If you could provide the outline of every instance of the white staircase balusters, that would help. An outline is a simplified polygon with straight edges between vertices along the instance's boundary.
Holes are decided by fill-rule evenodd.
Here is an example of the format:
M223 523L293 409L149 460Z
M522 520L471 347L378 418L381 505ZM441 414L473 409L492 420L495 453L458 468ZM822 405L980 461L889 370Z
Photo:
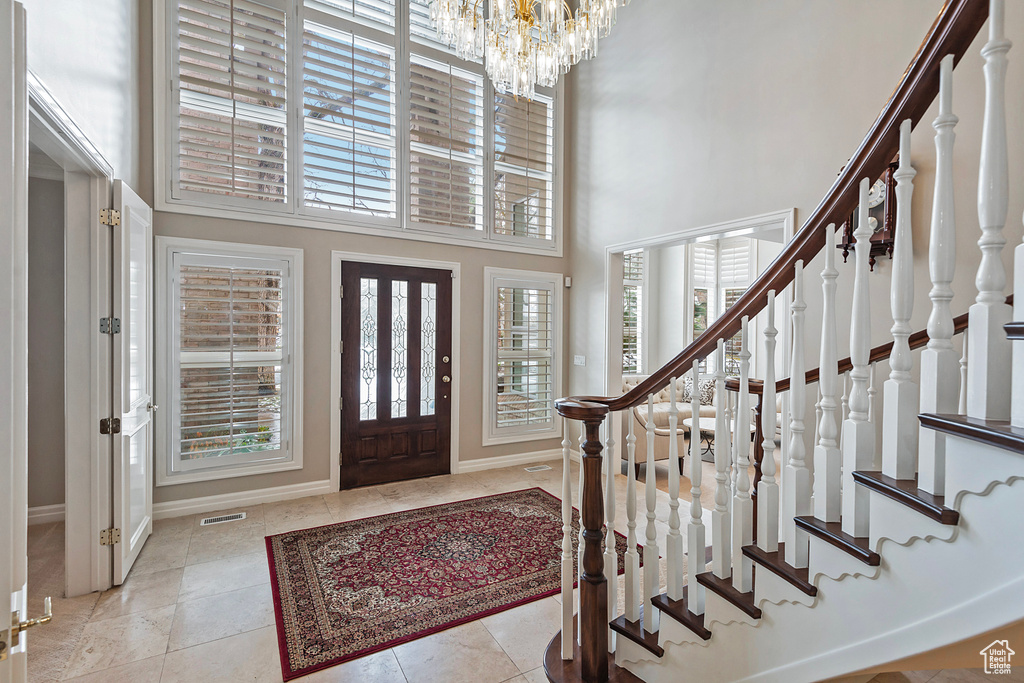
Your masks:
M837 411L839 407L838 394L836 294L838 271L835 266L835 226L831 223L826 229L826 240L824 248L825 265L821 274L823 295L822 328L819 361L820 370L819 383L821 394L821 412L818 441L815 445L813 491L814 517L825 522L838 522L841 514L841 462L837 439L838 435Z
M615 450L614 429L615 413L610 413L605 422L607 426L606 446L603 453L606 474L604 494L605 498L605 526L604 575L607 580L608 602L607 606L609 623L617 617L618 601L618 560L615 531L616 493L615 473L621 459ZM608 644L609 652L615 652L616 634L609 627Z
M767 552L777 552L779 536L779 487L776 480L775 443L777 417L775 353L778 330L775 326L775 306L776 294L775 290L769 290L766 309L767 324L764 331L765 343L765 373L763 386L761 424L763 439L762 477L758 483L757 494L757 544L760 549Z
M808 539L806 533L795 526L794 517L811 515L811 476L806 464L806 448L804 443L806 399L805 356L804 351L805 317L806 306L803 289L804 262L800 259L795 265L793 299L791 307L792 329L792 343L790 369L789 410L789 442L785 452L787 459L784 471L782 488L784 560L793 567L802 568L807 567L808 553Z
M958 410L958 414L963 415L967 415L968 392L968 372L969 334L962 334L962 345L960 361L960 386Z
M690 448L690 468L691 490L690 517L687 531L688 589L688 609L694 614L703 614L705 605L704 587L698 584L696 576L705 571L706 565L705 555L706 533L702 518L703 507L701 503L702 469L700 415L699 361L695 361L692 367ZM680 585L678 599L682 599L682 586Z
M635 456L636 438L634 431L635 416L631 407L627 412L628 434L626 439L627 449L627 482L626 503L627 525L627 547L625 555L625 614L627 621L635 622L639 620L642 600L640 589L640 558L637 550L636 515L637 511L636 488L636 460Z
M849 406L850 384L850 375L849 371L843 372L842 414L842 421L845 422L849 417Z
M981 252L981 259L976 277L977 294L976 301L969 309L969 325L967 334L970 338L968 364L967 416L976 418L1005 420L1010 418L1011 374L1006 370L1010 366L1012 347L1003 327L1012 320L1012 308L1005 301L1006 274L1002 261L1002 252L1006 239L1003 234L1008 208L1008 158L1005 97L1007 54L1012 44L1004 36L1004 0L990 0L989 23L989 38L981 52L985 60L984 72L986 87L985 111L982 137L978 191L978 214L982 235L978 242Z
M752 588L752 561L741 552L743 547L753 542L753 503L750 493L749 459L751 442L750 435L749 368L751 354L749 348L749 317L743 316L741 326L741 341L739 391L733 439L735 455L734 459L736 470L736 492L734 498L732 514L732 541L733 587L741 593L751 592Z
M669 448L668 471L669 495L669 530L666 540L666 573L667 593L672 600L679 600L682 596L682 587L684 583L683 555L683 541L679 511L680 469L680 455L678 451L678 401L676 377L670 379L669 393L670 397L669 414ZM691 441L695 431L691 428Z
M645 481L646 513L646 538L643 549L643 588L644 594L643 617L643 629L649 633L657 633L660 625L660 611L653 607L652 599L660 593L660 579L659 550L657 541L656 516L656 477L654 448L655 432L653 417L653 394L648 394L646 426L647 446Z
M868 401L867 421L873 425L877 425L876 420L876 414L875 410L877 390L875 383L875 375L876 363L870 363L868 371L869 379L867 391Z
M725 388L725 359L724 340L719 338L716 351L715 392L716 414L715 441L715 465L716 473L715 508L712 514L712 570L717 577L722 579L729 578L731 574L731 527L729 501L732 495L729 471L731 456L731 441L728 437L729 427L729 410L730 398Z
M942 60L940 71L939 113L934 122L936 154L935 189L933 201L929 253L929 267L932 285L929 295L932 307L927 326L929 341L921 359L921 391L920 410L924 413L954 413L958 406L959 357L952 344L954 325L949 303L953 297L952 284L956 263L953 163L954 128L959 118L952 113L952 78L953 56L949 55ZM919 487L929 493L944 495L946 437L934 430L921 428L919 432Z
M897 210L890 291L890 304L894 322L891 331L893 338L893 349L890 358L890 377L883 385L882 470L885 475L898 479L913 479L917 470L919 387L911 378L913 358L909 343L914 296L912 213L913 182L916 172L911 163L911 135L912 123L909 119L901 122L899 166L895 173Z
M561 564L561 625L562 633L571 633L573 628L573 588L575 577L573 569L572 546L572 511L571 488L571 440L569 436L569 420L563 420L562 463L563 467L562 482L562 530L563 534ZM573 656L573 638L563 638L561 644L561 656L563 660L571 660Z

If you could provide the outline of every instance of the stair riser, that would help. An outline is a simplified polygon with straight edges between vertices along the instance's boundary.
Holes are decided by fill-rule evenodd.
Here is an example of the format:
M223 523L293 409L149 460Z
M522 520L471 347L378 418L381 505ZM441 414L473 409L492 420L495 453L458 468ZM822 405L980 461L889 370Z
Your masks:
M876 491L867 489L870 494L870 547L880 554L884 554L879 544L884 539L903 545L913 539L922 538L936 538L944 540L950 539L956 531L956 525L943 525L908 507Z
M707 642L698 636L691 630L684 625L669 617L665 617L662 621L659 633L659 645L664 648L671 644L687 643L698 644L703 644Z
M616 643L616 650L614 656L616 664L623 666L628 663L643 662L658 662L659 658L648 650L629 639L624 637L618 637Z
M872 567L822 539L812 535L811 540L809 559L809 579L812 584L819 585L819 577L823 576L832 579L837 580L845 576L864 576L873 577L877 575L880 567Z
M712 591L707 589L706 593L705 628L714 632L714 624L730 624L738 622L754 625L757 621L728 601Z
M953 435L941 435L947 439L947 451L945 505L954 509L959 509L959 499L965 493L983 493L996 482L1004 482L1015 476L1024 476L1021 455L986 444ZM978 463L984 463L983 467Z
M775 573L760 565L755 565L755 603L764 610L765 606L764 602L772 604L779 604L783 602L791 602L808 605L813 605L815 598L808 595Z

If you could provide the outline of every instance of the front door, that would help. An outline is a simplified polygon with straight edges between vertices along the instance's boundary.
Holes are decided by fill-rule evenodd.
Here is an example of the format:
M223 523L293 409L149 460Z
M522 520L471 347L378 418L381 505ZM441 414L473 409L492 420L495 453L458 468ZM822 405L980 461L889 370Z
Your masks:
M450 472L450 453L452 288L451 271L364 263L346 262L342 264L342 422L341 487L347 488L442 474Z

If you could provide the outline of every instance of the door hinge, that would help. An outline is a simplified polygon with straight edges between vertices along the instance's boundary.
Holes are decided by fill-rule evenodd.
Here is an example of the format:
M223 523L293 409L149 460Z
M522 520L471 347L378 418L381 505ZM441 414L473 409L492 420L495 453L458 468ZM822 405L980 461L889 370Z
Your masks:
M113 418L104 418L100 420L100 433L103 435L117 434L121 433L121 418L111 417Z
M102 209L100 212L100 223L112 227L121 225L121 214L119 210L115 209Z
M100 545L104 546L113 545L121 542L121 530L116 527L100 531Z
M345 342L341 341L339 343L339 353L342 353L343 355L344 349L344 343Z
M345 286L341 285L339 287L339 297L342 298L344 297L344 287Z
M100 319L100 334L119 334L121 331L121 322L120 318L112 317L105 317Z

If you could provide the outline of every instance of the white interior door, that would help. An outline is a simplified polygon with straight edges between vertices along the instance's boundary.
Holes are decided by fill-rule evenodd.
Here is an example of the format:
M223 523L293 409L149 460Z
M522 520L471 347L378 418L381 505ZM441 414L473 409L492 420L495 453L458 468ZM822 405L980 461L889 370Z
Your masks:
M152 272L152 210L123 181L115 180L113 208L120 210L120 224L114 230L113 317L120 320L120 332L114 335L114 416L121 419L121 434L114 442L113 478L114 530L120 530L120 542L114 544L114 584L119 586L123 582L152 530L153 486L153 415L158 406L153 405Z

